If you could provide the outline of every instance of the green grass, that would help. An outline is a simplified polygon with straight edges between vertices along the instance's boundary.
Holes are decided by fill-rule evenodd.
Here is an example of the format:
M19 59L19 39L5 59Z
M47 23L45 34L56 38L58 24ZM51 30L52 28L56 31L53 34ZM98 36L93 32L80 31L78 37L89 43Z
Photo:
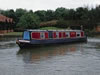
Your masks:
M58 30L63 28L51 27L43 27L39 29L42 30Z
M21 36L22 34L22 32L10 32L5 34L7 36Z
M24 32L10 32L3 35L7 36L22 36L22 33ZM60 30L64 28L51 27L43 27L39 29L42 30Z

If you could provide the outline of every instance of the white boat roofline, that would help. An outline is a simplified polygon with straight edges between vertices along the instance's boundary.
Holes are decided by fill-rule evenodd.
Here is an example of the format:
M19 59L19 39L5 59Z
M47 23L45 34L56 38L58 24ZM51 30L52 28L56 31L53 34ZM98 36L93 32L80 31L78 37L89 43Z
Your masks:
M78 32L79 31L84 31L82 30L68 30L64 29L56 30L46 30L34 29L31 29L27 30L24 31L28 31L59 31L57 32L62 31L74 31Z

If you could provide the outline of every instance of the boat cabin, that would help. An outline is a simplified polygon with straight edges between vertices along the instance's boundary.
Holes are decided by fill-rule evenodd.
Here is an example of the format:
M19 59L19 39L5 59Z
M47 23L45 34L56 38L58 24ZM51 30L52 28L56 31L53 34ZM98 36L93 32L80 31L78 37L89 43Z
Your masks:
M27 30L25 31L24 31L23 35L23 39L26 40L36 40L49 39L59 39L72 38L79 38L84 37L84 32L81 30Z

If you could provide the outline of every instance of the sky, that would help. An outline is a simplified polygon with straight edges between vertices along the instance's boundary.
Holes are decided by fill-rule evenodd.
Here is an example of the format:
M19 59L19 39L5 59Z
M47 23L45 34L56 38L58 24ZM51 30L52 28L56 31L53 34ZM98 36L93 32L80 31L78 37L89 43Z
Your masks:
M95 6L100 4L100 0L0 0L0 9L7 10L8 9L12 9L16 10L17 8L21 8L29 10L37 11L38 10L50 10L48 9L54 10L59 7L63 7L71 9L69 8L85 7L83 6L95 7Z

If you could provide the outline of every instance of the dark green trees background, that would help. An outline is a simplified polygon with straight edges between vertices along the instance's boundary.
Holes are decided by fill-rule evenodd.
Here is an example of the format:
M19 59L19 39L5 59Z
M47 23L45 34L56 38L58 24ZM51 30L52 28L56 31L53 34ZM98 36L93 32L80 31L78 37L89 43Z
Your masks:
M32 10L28 10L20 8L15 10L11 9L7 10L0 10L0 14L2 14L8 17L13 18L14 22L14 27L15 31L17 29L34 29L42 27L41 24L42 23L44 23L49 22L49 24L47 23L48 24L44 26L49 26L50 23L49 20L50 21L51 21L52 26L63 28L66 28L72 26L83 26L85 30L86 29L90 29L90 30L92 29L99 24L100 24L100 6L96 6L95 8L83 7L79 7L75 9L69 9L62 7L58 8L55 10L41 10L35 11L33 12ZM52 21L56 21L56 25L55 22L53 25Z

